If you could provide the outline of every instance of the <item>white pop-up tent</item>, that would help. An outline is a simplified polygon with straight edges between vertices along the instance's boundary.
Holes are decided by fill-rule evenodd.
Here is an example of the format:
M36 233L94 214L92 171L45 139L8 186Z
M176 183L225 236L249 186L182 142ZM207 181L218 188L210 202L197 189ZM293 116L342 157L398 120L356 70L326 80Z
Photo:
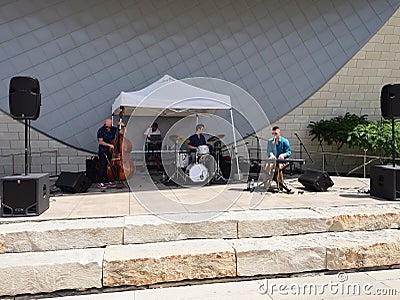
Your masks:
M231 101L229 95L220 94L197 87L180 80L178 80L168 75L164 75L161 79L138 91L130 92L121 92L112 105L112 116L118 116L120 111L120 107L124 107L125 115L130 116L150 116L183 117L195 114L202 113L212 114L221 111L230 111L231 126L236 159L237 169L239 172L239 165L236 147L236 139Z
M125 114L130 115L134 110L136 115L148 115L153 116L161 113L165 116L183 116L191 114L195 112L204 112L211 113L222 110L231 110L231 105L230 96L216 93L199 88L182 81L176 79L168 75L164 75L162 78L139 91L129 92L121 92L112 105L112 113L117 115L121 106L125 106Z

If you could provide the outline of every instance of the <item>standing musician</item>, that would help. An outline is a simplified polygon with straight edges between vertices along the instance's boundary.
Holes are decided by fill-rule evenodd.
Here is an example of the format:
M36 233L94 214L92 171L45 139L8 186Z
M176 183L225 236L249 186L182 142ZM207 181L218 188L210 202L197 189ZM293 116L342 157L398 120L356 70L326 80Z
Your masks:
M114 148L114 142L116 135L118 131L117 127L113 126L111 119L107 118L104 125L98 129L97 133L97 137L99 146L98 150L99 160L99 172L98 170L99 180L98 187L103 188L114 186L116 185L111 182L107 174L107 166L109 161L111 161ZM119 125L123 128L126 126L120 121L118 125Z
M291 156L291 152L289 140L281 136L280 132L280 128L277 126L273 126L272 131L273 137L268 140L267 153L268 158L271 159L285 160ZM276 163L275 168L273 180L277 182L278 188L280 190L285 189L289 193L291 189L288 189L284 183L283 176L283 169L287 167L289 163ZM270 177L269 175L273 167L274 163L270 162L267 162L264 167L263 174L263 179L265 187L269 187L270 181Z
M202 124L197 124L196 127L196 133L190 136L188 145L190 161L192 163L196 163L196 152L198 148L198 146L203 145L207 145L206 140L203 134L202 134L204 130L204 125Z

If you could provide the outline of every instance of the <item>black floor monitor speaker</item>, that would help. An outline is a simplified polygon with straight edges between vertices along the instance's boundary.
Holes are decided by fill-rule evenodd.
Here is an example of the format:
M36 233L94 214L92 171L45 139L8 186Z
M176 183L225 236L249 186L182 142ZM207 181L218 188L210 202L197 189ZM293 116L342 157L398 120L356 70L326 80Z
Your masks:
M327 172L318 170L308 169L298 178L298 180L307 190L314 191L325 191L329 188L333 186L334 184Z
M90 179L82 173L66 172L61 172L61 173L56 182L55 185L59 188L64 192L69 193L83 193L87 191L91 184L92 183Z
M400 200L400 166L384 165L380 165L371 167L370 184L370 195L373 196L389 200Z
M383 87L381 91L381 109L382 117L386 119L399 119L400 117L400 84L388 84L384 86Z
M6 176L2 178L2 189L1 212L1 217L30 216L35 216L39 215L49 208L49 196L50 192L49 177L48 173L39 173L35 174L31 174L14 176Z
M37 78L24 76L17 76L10 79L9 94L9 101L10 113L14 119L27 119L36 120L39 116L40 112L41 98L39 82Z

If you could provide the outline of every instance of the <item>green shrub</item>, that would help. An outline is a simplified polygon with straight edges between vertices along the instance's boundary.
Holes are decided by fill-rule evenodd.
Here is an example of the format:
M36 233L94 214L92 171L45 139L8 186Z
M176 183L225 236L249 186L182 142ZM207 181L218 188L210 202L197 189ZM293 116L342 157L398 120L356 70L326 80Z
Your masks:
M348 135L357 125L364 124L368 124L367 115L359 116L354 114L346 113L345 116L340 116L333 118L329 120L322 120L315 122L311 120L310 124L306 127L310 129L309 134L311 136L313 136L312 141L317 139L322 148L322 143L324 142L330 145L336 144L338 150L342 148L344 144L348 143Z

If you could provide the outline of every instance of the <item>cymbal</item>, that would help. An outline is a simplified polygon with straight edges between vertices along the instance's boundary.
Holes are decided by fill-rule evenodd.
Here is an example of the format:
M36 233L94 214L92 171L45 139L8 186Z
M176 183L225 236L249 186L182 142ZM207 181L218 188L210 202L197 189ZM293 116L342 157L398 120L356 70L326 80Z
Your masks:
M188 144L190 140L188 139L190 138L186 138L183 142L182 144Z
M177 135L173 135L169 136L169 138L170 140L175 142L180 141L184 140L183 139L181 136Z
M217 141L221 139L226 135L223 134L218 134L220 135L216 135L211 137L206 141L209 142L213 142Z

